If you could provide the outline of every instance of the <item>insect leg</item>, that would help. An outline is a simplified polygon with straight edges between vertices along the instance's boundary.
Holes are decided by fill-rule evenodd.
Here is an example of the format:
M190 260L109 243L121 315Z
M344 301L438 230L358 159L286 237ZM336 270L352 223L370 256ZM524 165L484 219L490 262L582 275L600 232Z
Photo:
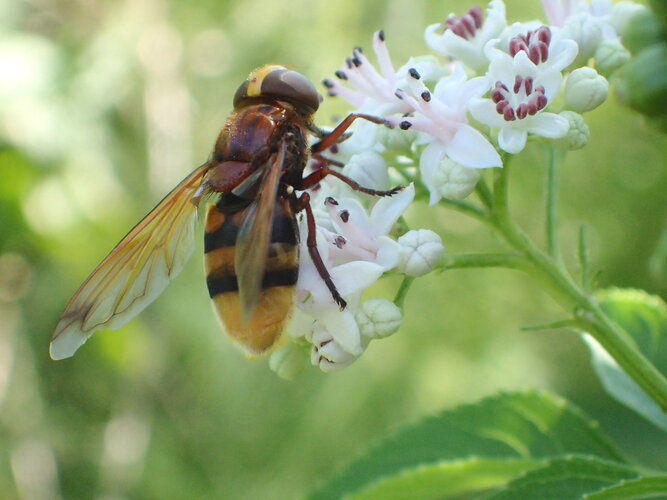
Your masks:
M311 147L311 152L314 154L320 153L338 142L341 137L354 121L355 119L360 118L392 128L394 127L389 121L382 118L361 113L351 113L340 123L325 137Z
M400 185L389 190L377 190L363 187L354 180L335 170L325 166L308 175L304 178L302 180L301 186L297 186L299 190L307 189L318 183L326 176L331 175L341 180L347 184L353 189L374 196L391 196L401 191L404 188Z
M342 311L346 306L346 301L340 295L323 261L317 248L316 237L316 225L310 202L310 196L307 192L303 192L296 201L296 211L305 210L308 232L306 241L309 254L320 276L325 283L331 294L334 300Z

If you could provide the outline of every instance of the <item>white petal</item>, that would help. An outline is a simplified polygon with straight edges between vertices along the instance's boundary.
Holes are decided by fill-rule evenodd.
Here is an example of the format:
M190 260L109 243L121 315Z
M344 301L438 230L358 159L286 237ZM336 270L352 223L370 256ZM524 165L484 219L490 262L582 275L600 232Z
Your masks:
M534 78L540 74L538 68L530 59L526 51L521 50L514 56L513 65L515 75L520 75L523 77L532 77ZM503 82L511 88L511 84L513 84L513 79L511 80L503 80Z
M400 245L394 240L386 236L380 236L378 240L379 247L376 256L375 262L382 267L385 272L395 268L398 264L400 257Z
M429 205L431 206L437 203L441 198L438 182L436 180L436 172L439 164L447 151L443 143L437 141L428 145L422 152L420 159L420 173L424 184L428 189L430 194Z
M425 41L430 48L439 53L446 54L446 49L447 45L445 44L443 39L443 35L436 32L442 29L442 23L435 23L427 27L424 34Z
M533 117L528 117L529 121L528 132L548 138L560 138L566 135L569 129L569 124L568 120L561 116L553 113L548 113L539 113Z
M389 196L381 198L372 208L370 216L370 223L373 234L377 236L388 234L394 224L412 202L414 198L415 192L414 185L410 184L400 192L390 197Z
M545 89L545 95L550 103L560 90L563 78L561 72L552 68L550 68L541 73L539 77L535 79L535 84L543 85Z
M478 168L501 167L502 163L500 156L496 150L492 145L480 132L468 125L461 125L453 138L446 147L446 154L453 160L462 165L472 168Z
M502 128L508 124L496 110L496 105L489 99L476 98L471 100L469 104L469 112L476 120L493 128Z
M577 44L574 40L566 39L560 39L550 45L550 52L548 62L549 66L559 71L561 71L569 66L573 62L577 55L579 49Z
M377 281L384 271L383 267L373 262L361 261L354 261L337 266L330 270L331 277L341 295L345 297L352 294L363 291Z
M517 154L525 147L527 138L527 132L523 129L506 127L501 129L498 138L499 146L505 151L512 154Z
M321 311L318 315L317 319L324 325L326 329L344 350L349 353L357 356L363 353L363 347L361 343L361 337L358 326L352 313L347 309L343 311L331 309Z

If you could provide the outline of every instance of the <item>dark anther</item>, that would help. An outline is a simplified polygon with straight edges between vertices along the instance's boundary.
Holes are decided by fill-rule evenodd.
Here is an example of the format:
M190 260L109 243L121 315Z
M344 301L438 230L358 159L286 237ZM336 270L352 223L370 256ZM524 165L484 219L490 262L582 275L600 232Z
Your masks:
M335 73L335 76L340 79L342 80L346 80L348 79L346 74L345 72L341 70L337 70Z
M381 42L382 40L384 43L385 39L385 35L383 30L380 30L378 33L378 38L379 38Z
M352 69L353 67L353 63L351 59L352 58L346 58L345 61L346 65L348 69Z
M334 245L341 250L346 243L346 241L344 237L339 235L334 240Z
M349 219L349 215L350 215L348 210L341 210L339 214L341 220L345 223L347 223Z
M397 98L403 100L403 97L402 90L398 89L394 94Z
M408 130L412 125L412 123L408 121L402 121L399 125L399 127L403 130Z
M356 52L363 53L363 51L361 47L357 46L355 46L353 50L353 52Z
M352 59L352 63L353 63L355 67L359 67L362 63L360 59L356 56L353 58Z
M420 79L420 75L418 71L414 68L410 68L409 70L409 74L412 78L416 79Z
M426 90L421 93L421 97L424 101L429 102L431 99L431 93L427 90Z
M325 204L338 205L337 199L336 201L333 197L327 197L325 200Z
M323 85L327 88L331 88L334 87L334 83L329 79L325 79L322 81Z

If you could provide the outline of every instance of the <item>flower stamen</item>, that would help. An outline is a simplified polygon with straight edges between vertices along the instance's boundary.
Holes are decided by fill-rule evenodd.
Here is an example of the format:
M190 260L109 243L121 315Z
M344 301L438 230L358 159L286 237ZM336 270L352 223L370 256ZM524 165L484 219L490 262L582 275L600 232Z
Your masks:
M483 14L481 8L475 5L469 9L466 13L459 17L452 14L442 23L443 32L450 30L457 35L464 39L469 40L474 37L478 29L480 29L483 23Z
M505 121L513 121L517 119L522 119L529 115L534 115L541 110L545 108L548 103L545 93L545 89L543 85L534 86L534 82L532 77L523 77L517 74L511 93L507 86L500 81L497 81L494 88L491 93L491 99L496 105L495 110L502 115ZM514 107L510 101L518 102Z
M549 27L543 25L535 31L528 31L525 35L521 34L514 37L509 41L509 53L513 58L519 51L525 51L528 55L529 59L536 65L547 61L549 54L549 47L551 40L551 31Z

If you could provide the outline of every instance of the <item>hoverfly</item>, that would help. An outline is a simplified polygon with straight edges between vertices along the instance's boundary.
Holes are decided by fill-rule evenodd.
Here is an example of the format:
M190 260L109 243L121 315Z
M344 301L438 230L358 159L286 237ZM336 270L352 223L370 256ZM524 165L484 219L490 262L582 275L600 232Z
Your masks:
M197 208L206 195L216 195L216 202L208 207L205 223L205 267L208 290L216 311L228 334L250 353L257 354L269 349L279 338L293 307L293 290L297 281L299 237L295 214L304 211L307 224L307 246L309 254L336 303L342 308L346 306L317 251L315 222L307 190L329 175L336 177L354 189L371 195L390 196L402 188L380 191L362 187L330 166L334 163L320 154L346 137L345 131L355 119L361 118L389 126L384 120L369 115L351 114L329 133L322 132L312 121L322 99L311 82L299 73L277 65L265 65L253 71L236 92L233 101L234 109L219 133L211 158L191 173L121 240L83 283L68 303L58 322L51 342L50 353L53 359L69 358L96 330L104 328L118 329L152 302L181 270L193 250ZM304 177L304 170L310 155L324 165ZM309 132L320 140L311 147L307 146Z

